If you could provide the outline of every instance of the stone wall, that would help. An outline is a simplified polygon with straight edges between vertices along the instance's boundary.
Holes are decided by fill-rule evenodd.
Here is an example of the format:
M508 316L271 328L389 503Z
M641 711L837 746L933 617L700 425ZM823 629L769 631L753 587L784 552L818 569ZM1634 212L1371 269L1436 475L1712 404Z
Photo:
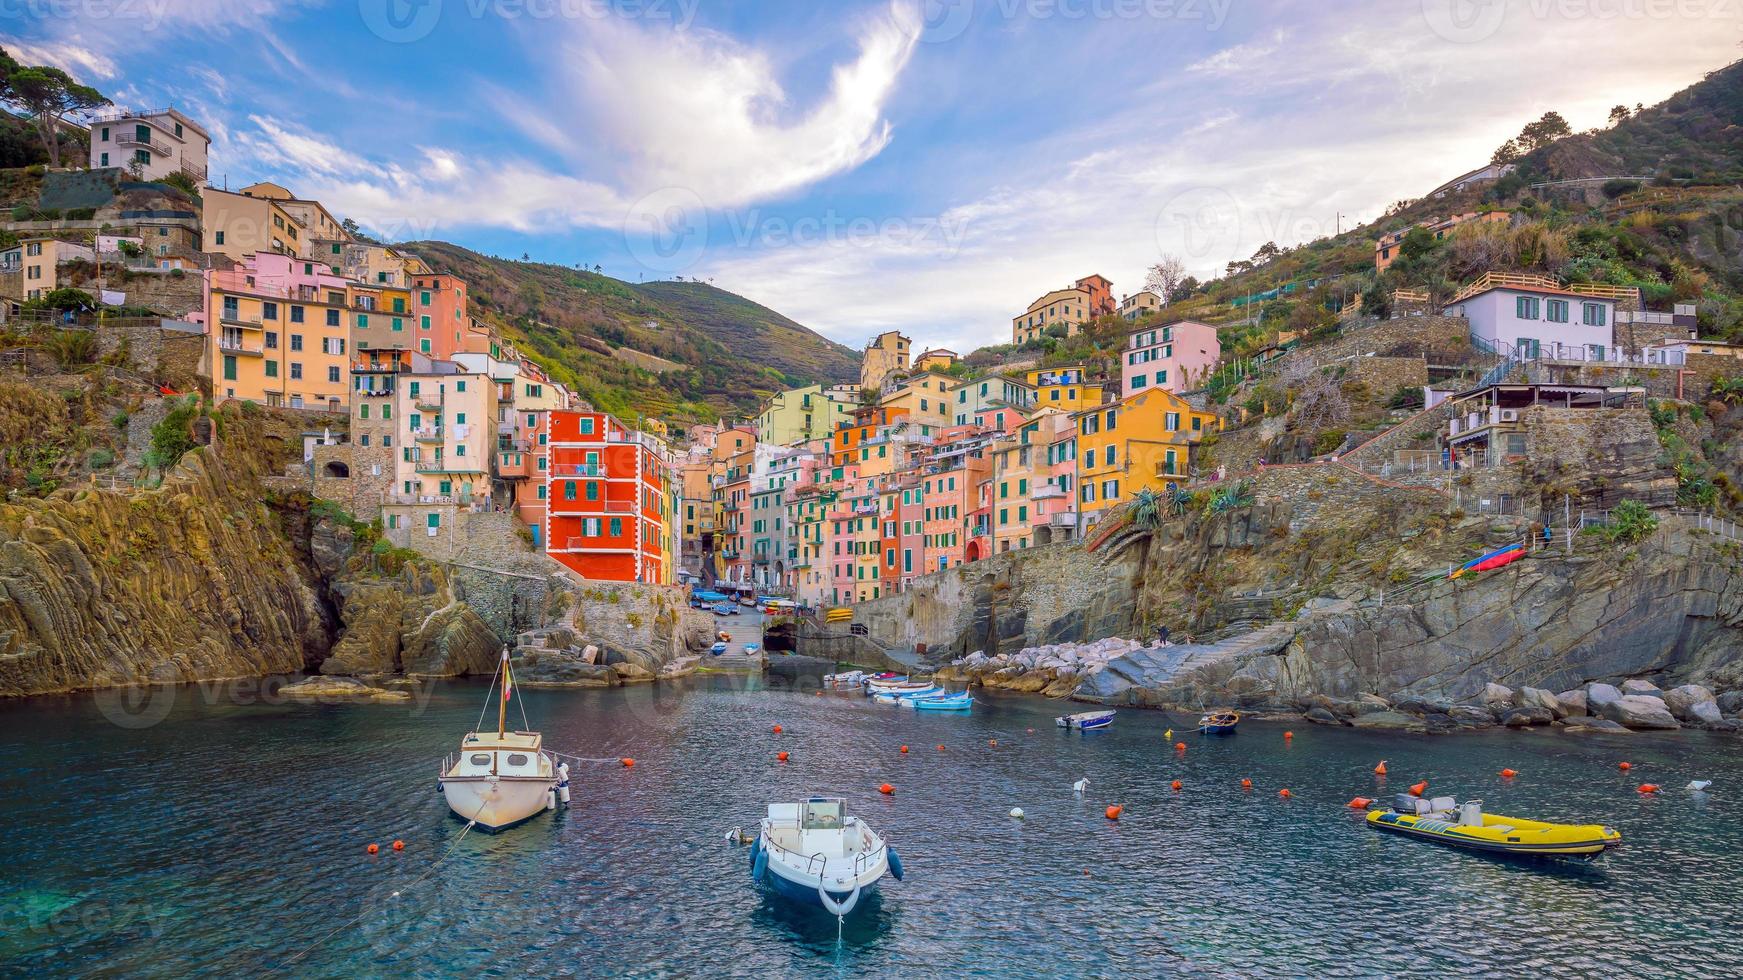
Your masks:
M102 289L124 292L127 306L144 307L169 317L181 318L204 310L203 279L198 271L159 270L117 270L111 266L105 266L101 282ZM93 265L86 263L70 263L62 267L61 284L95 293L99 284Z
M1373 395L1383 400L1401 388L1422 388L1428 384L1427 362L1421 354L1407 356L1370 356L1356 357L1341 363L1348 368L1344 376L1345 383L1358 382L1365 385Z
M1657 462L1662 449L1647 408L1560 409L1539 406L1521 412L1520 421L1526 435L1529 458L1522 466L1522 475L1528 486L1550 496L1566 494L1608 505L1627 497L1665 506L1675 501L1676 477Z

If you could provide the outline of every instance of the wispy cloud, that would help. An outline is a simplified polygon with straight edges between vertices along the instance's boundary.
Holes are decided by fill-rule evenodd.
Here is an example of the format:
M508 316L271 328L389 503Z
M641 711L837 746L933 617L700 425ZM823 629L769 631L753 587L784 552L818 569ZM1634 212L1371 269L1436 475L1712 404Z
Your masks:
M104 54L75 42L50 40L34 42L7 36L0 36L0 44L18 61L25 64L40 64L59 68L78 78L85 79L106 80L118 77L120 69L115 60Z
M1272 31L1267 38L1234 45L1220 50L1206 58L1187 66L1186 71L1190 73L1221 76L1237 74L1254 70L1264 65L1284 47L1288 32L1280 28Z

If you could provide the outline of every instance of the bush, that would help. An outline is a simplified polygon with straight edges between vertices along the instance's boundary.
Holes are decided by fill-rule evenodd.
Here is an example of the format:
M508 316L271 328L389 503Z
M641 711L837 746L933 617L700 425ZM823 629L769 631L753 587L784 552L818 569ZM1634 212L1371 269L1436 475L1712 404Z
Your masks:
M175 465L185 453L195 447L191 432L193 418L197 415L199 405L197 396L188 396L176 403L164 419L153 426L151 433L151 444L143 460L148 466L161 470L166 470Z
M1602 191L1606 197L1614 200L1624 195L1640 189L1641 185L1638 181L1615 179L1605 182L1602 186Z
M1623 501L1610 511L1608 523L1588 528L1586 532L1596 534L1609 544L1633 544L1645 539L1656 531L1659 523L1657 517L1641 502L1631 499Z
M57 330L50 335L46 344L46 348L63 370L79 365L88 364L95 360L97 348L96 336L93 332L85 330Z
M76 208L65 211L65 215L68 220L88 221L94 219L96 211L94 208Z
M87 458L87 465L92 470L107 469L115 463L115 454L107 448L100 447L91 450Z

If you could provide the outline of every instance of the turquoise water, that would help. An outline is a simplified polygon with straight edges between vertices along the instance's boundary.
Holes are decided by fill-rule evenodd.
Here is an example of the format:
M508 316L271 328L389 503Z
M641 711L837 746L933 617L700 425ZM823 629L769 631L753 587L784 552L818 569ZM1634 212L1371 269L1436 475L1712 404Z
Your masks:
M1614 736L1496 733L1442 738L1357 735L1352 731L1249 723L1228 740L1177 733L1184 755L1162 737L1165 715L1124 710L1112 730L1079 735L1052 727L1058 704L1019 698L986 699L968 716L927 715L853 699L748 689L726 679L695 679L687 687L526 693L526 710L551 747L591 757L634 756L636 766L576 765L574 808L496 836L463 833L435 790L435 765L477 719L485 690L471 682L426 688L412 705L293 705L244 688L168 688L132 716L116 694L0 704L4 903L0 966L6 973L188 975L194 971L311 976L464 975L1131 975L1618 974L1732 976L1743 974L1735 890L1743 875L1743 740L1695 734ZM834 919L794 910L752 889L744 851L722 840L732 827L753 827L767 802L840 794L899 850L907 872L837 930ZM1501 814L1610 823L1629 844L1595 862L1518 862L1484 857L1372 832L1343 806L1352 795L1379 795L1371 768L1388 759L1388 794L1426 776L1436 792L1480 798ZM1715 780L1704 796L1682 789L1692 777ZM1635 792L1643 780L1666 787L1656 798ZM1078 801L1069 785L1087 775L1091 790ZM1117 824L1102 816L1109 802L1126 807Z

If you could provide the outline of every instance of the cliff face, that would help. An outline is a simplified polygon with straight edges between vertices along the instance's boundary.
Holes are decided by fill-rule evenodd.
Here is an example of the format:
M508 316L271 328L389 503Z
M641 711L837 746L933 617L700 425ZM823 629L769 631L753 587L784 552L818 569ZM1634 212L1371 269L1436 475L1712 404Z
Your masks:
M296 671L327 653L331 620L275 516L260 500L251 461L239 452L225 461L209 449L189 453L159 489L119 493L62 490L50 498L0 505L0 694L29 694L123 684L237 677Z
M189 452L156 490L60 490L45 498L0 504L0 697L143 683L187 682L318 670L330 674L406 674L450 676L493 670L500 642L438 565L413 561L385 572L343 523L310 512L306 498L281 499L265 490L263 476L282 464L283 442L264 415L226 408L216 419L214 444Z

